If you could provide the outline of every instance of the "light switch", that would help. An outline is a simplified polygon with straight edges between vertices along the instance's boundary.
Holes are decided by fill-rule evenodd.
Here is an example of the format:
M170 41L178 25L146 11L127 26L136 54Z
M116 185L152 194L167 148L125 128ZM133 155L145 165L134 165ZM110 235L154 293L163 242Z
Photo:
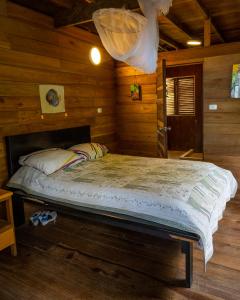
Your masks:
M102 112L102 108L100 107L98 108L97 109L97 113L101 114Z
M218 105L216 104L209 104L209 110L210 110L214 111L218 109Z

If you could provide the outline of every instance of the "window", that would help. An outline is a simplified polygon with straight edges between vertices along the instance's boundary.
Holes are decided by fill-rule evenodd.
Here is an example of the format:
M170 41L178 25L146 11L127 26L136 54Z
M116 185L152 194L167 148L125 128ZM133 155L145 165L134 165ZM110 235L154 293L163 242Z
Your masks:
M193 76L189 77L167 78L166 82L167 100L167 116L176 115L194 116L195 114L195 78L196 77Z

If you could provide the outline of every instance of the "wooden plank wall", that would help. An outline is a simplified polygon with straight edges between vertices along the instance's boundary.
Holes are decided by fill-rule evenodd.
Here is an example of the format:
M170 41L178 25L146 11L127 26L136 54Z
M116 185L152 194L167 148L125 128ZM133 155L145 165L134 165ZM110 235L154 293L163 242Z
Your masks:
M156 89L156 74L150 75L144 75L141 73L123 63L117 63L116 68L117 92L117 105L116 109L117 113L117 129L119 148L119 152L124 154L146 156L157 156L157 109L156 102L157 98ZM133 101L130 96L130 85L134 83L139 83L142 87L142 101Z
M214 162L224 167L231 169L240 181L240 99L230 99L230 91L232 75L232 65L240 63L240 54L231 54L233 55L228 55L206 58L204 60L204 154L205 160ZM208 105L212 103L218 105L218 111L210 111Z
M106 143L112 150L116 144L115 107L114 63L110 56L101 48L103 63L99 66L93 66L90 62L88 57L90 48L94 45L101 47L99 39L95 36L75 28L63 29L55 31L53 25L53 19L11 3L0 0L0 186L4 183L7 177L6 153L5 151L4 136L37 131L41 131L86 125L91 125L92 140ZM41 115L38 86L40 84L59 84L65 86L65 101L67 117L62 114L46 115L43 121ZM97 114L97 107L103 107L103 114Z

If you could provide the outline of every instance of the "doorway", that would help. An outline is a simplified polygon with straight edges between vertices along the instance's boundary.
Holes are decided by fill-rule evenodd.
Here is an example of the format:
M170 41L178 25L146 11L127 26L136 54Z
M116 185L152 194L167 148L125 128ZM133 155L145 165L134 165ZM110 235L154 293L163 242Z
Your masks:
M168 158L175 158L200 160L202 159L203 145L203 96L202 76L203 72L202 64L194 64L196 65L191 65L168 67L166 69L166 104L167 126L168 129L167 134L167 142Z

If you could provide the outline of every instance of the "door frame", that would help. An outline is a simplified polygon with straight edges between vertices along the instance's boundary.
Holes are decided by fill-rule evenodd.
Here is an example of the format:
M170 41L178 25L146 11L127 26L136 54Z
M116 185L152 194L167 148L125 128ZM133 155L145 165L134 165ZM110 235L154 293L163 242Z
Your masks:
M204 123L204 113L203 92L203 62L192 62L194 63L182 64L166 65L166 74L165 81L167 77L167 69L176 68L192 67L197 66L201 66L199 76L197 76L198 84L200 86L199 91L200 91L198 96L196 97L195 102L197 104L196 107L198 114L198 129L199 127L198 135L201 138L198 138L197 143L195 140L195 148L199 151L200 151L204 154L204 146L203 148L204 140L204 131L203 127ZM173 76L175 77L179 77L194 76L196 82L196 74L183 74L185 75ZM165 101L165 106L166 106L166 102ZM166 108L165 107L165 112L166 110ZM167 123L166 126L167 128ZM168 144L167 147L168 149Z
M157 77L156 89L157 95L157 151L158 157L167 158L168 156L168 151L167 130L167 122L166 101L166 60L164 59L162 60L161 61L161 66L162 67L158 68Z

